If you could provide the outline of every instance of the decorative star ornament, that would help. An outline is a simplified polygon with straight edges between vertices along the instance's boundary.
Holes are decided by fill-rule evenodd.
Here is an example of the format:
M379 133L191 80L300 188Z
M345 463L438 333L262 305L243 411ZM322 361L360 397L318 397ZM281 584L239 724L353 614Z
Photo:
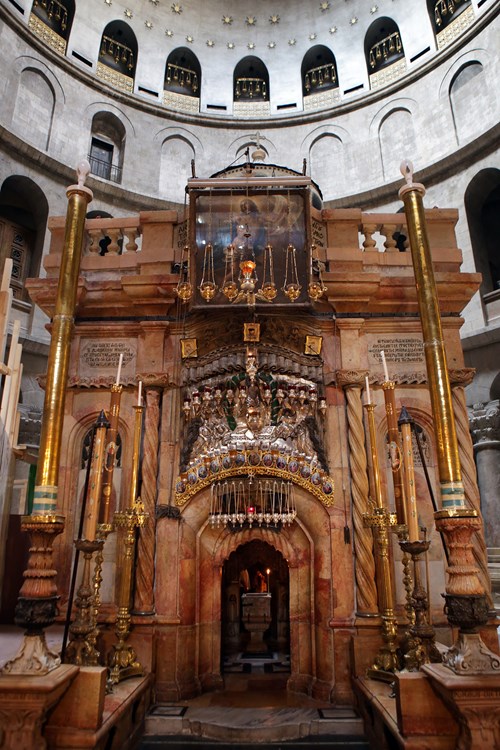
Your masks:
M274 49L276 46L276 42L274 41L272 41L268 43L268 48L270 49Z
M210 48L214 47L215 46L215 42L212 40L210 39L206 41L206 45Z
M128 9L125 9L124 14L127 18L131 19L133 16L133 11L127 8Z
M229 49L233 49L235 48L235 44L232 42L228 42L227 44L227 48Z
M330 26L329 33L332 34L336 33L337 29L337 27L336 26L332 26L331 28Z
M280 16L276 14L274 14L269 17L269 22L271 25L275 25L279 23L280 21Z
M194 42L194 38L190 35L187 35L186 37L186 41L189 43L193 43Z
M222 23L225 25L231 25L233 22L233 17L228 15L224 15L222 18Z
M171 8L172 12L178 14L182 13L182 7L179 3L175 3L175 1L171 6Z
M153 23L151 21L147 20L145 22L146 29L151 30L153 27Z
M104 0L105 4L107 4L109 6L113 5L112 4L112 0Z
M317 38L317 34L316 33L313 33L309 34L309 40L312 41L316 39Z
M150 0L150 1L153 5L158 6L159 2L159 0Z
M377 5L373 5L370 9L370 13L373 14L377 12L378 11L378 7Z
M256 17L254 16L247 16L246 19L246 23L248 26L252 26L256 25L257 21Z
M250 50L254 50L255 48L255 43L251 42L250 41L247 45L247 48Z
M166 29L165 31L165 35L170 38L173 37L174 33L173 30L169 29Z
M320 2L320 6L319 7L321 12L324 12L329 10L330 8L330 2L326 1L322 1L324 2Z
M288 42L288 43L290 46L294 46L296 44L296 40L294 37L293 39L289 39Z
M350 19L350 23L351 25L355 25L358 21L358 18L354 16Z

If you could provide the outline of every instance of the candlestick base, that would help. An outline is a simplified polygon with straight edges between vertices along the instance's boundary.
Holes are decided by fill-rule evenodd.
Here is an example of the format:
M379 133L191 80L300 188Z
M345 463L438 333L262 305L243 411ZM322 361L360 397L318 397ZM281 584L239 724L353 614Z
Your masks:
M94 552L102 550L104 540L76 540L75 545L76 549L83 552L84 562L81 585L78 590L75 602L77 613L74 621L70 627L70 639L64 657L65 663L70 663L80 666L98 666L100 653L95 649L95 641L92 637L95 625L93 608L94 604L93 589L90 578L90 565Z
M418 671L424 663L442 663L442 656L435 642L435 632L428 620L428 598L427 593L422 583L420 572L421 555L428 551L431 541L416 540L412 541L401 539L399 543L402 550L410 554L413 562L414 570L414 586L411 598L415 616L415 620L408 630L407 648L404 654L404 661L406 668L410 671Z

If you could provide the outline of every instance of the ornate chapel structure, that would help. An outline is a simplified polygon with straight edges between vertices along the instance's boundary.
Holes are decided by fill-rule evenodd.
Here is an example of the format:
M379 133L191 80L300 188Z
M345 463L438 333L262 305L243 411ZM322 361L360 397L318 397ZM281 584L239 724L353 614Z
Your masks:
M498 634L500 528L496 512L500 483L500 271L496 244L500 179L498 159L498 4L492 0L343 2L215 3L101 0L1 0L3 93L0 108L0 372L2 378L0 456L0 645L17 625L18 644L0 665L0 747L146 749L149 741L188 734L236 743L350 735L371 748L493 748L500 743L500 665ZM263 692L252 722L230 727L223 712L250 691ZM200 720L199 706L220 707L220 717ZM272 718L281 706L292 712L281 725Z

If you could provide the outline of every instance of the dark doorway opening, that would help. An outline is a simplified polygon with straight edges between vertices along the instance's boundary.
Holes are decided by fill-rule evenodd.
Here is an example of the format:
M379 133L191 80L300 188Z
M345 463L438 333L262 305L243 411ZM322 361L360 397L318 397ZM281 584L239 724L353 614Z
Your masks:
M221 642L222 672L227 673L290 673L289 575L288 565L283 555L270 544L259 539L240 545L224 563L222 575L222 627Z

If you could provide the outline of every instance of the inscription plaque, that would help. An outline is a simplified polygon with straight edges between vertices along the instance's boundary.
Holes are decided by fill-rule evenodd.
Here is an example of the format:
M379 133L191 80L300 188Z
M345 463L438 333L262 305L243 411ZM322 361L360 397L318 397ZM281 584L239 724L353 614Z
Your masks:
M120 353L123 353L122 375L129 375L133 374L133 367L130 365L136 356L136 346L128 341L118 340L86 340L82 339L80 347L80 375L86 376L99 374L108 375L117 372Z

